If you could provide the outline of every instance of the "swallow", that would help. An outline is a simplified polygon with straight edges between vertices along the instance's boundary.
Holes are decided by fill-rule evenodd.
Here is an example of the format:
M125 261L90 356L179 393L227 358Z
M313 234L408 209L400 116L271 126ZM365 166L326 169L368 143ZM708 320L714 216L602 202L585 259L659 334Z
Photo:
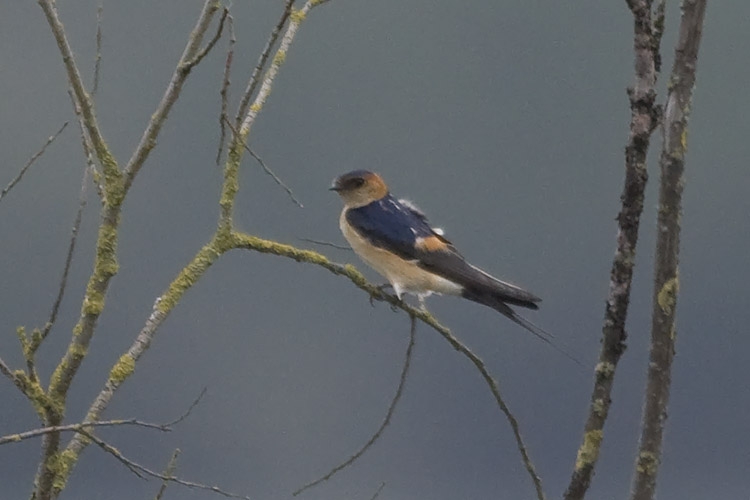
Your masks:
M381 175L365 170L356 170L336 177L330 189L338 193L344 204L339 221L340 229L354 251L363 261L388 280L400 300L405 292L416 295L424 309L424 298L434 293L459 296L494 309L555 348L561 350L550 341L551 335L516 313L510 305L536 310L541 299L533 294L515 285L498 279L467 262L440 229L431 227L425 214L409 201L393 198Z

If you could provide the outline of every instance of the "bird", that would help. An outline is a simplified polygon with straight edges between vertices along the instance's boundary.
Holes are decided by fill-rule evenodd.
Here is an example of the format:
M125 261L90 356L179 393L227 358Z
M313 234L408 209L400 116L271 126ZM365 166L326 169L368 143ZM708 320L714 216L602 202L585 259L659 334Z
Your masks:
M337 192L344 204L339 220L340 230L356 254L368 265L388 280L399 300L407 293L418 296L421 307L426 311L424 299L431 294L440 294L458 296L492 308L577 362L572 356L552 343L550 334L517 313L511 306L515 306L536 310L541 299L525 289L497 278L469 263L445 236L442 230L431 226L426 215L411 202L393 197L380 174L365 170L355 170L334 178L330 190Z

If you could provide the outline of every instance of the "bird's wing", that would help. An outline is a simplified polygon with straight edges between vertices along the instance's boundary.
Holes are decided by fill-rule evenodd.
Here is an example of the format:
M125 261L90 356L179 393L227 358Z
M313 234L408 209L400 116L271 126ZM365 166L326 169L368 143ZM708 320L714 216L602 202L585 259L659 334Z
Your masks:
M425 215L410 205L406 205L393 198L390 195L364 206L347 210L345 216L347 222L360 235L373 245L391 252L406 260L419 260L419 255L421 251L418 247L419 242L434 237L446 244L450 243L430 226Z
M537 303L541 300L529 292L513 284L499 280L478 268L468 263L455 249L452 245L446 245L440 249L435 241L431 248L425 248L419 252L419 266L462 286L464 290L462 294L467 298L480 302L492 301L493 303L502 302L534 309L538 308ZM481 298L486 300L476 300Z
M413 261L425 270L447 279L461 286L464 290L464 295L473 300L484 296L488 300L505 302L516 305L536 309L539 298L517 286L497 279L465 261L463 257L449 241L429 225L426 215L411 204L394 199L390 195L365 206L347 210L345 219L359 234L373 245L391 252L406 260Z

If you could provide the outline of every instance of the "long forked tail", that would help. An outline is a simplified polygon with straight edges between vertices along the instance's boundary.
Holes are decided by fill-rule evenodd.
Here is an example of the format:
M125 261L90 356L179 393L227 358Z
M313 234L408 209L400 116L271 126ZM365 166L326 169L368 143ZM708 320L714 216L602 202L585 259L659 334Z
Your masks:
M475 302L491 307L528 331L542 341L546 343L565 356L583 368L582 362L564 349L556 344L553 340L554 336L517 313L507 304L500 299L487 293L478 292L474 292L466 290L463 294L464 297Z

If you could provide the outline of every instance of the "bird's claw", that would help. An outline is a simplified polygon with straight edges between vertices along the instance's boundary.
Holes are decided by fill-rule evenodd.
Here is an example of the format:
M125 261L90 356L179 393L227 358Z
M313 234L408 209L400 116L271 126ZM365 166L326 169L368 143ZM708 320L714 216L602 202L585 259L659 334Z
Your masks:
M389 283L384 283L386 284L382 284L375 287L381 295L382 294L386 294L384 290L388 288L392 288L392 285ZM375 298L375 294L371 293L369 299L370 305L375 308L374 300L376 297ZM377 300L381 300L380 296Z

